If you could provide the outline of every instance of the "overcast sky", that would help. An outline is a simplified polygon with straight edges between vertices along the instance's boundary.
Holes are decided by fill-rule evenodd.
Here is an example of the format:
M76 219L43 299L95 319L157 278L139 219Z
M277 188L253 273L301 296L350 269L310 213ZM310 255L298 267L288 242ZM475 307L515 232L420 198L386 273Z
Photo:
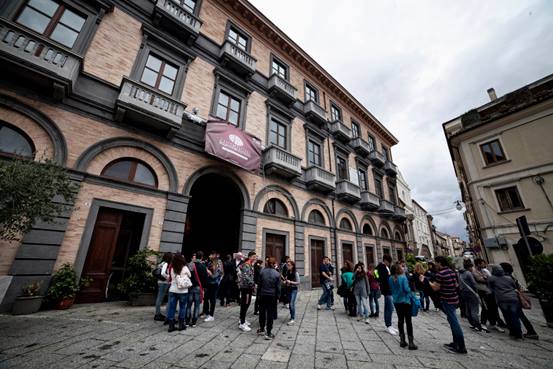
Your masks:
M331 74L377 117L401 141L393 149L393 157L411 188L413 197L430 212L454 208L454 201L461 198L441 124L489 101L486 91L489 87L495 87L498 97L553 72L553 0L511 1L442 1L344 0L339 2L326 0L249 0ZM454 211L434 217L434 222L440 230L467 238L462 213Z

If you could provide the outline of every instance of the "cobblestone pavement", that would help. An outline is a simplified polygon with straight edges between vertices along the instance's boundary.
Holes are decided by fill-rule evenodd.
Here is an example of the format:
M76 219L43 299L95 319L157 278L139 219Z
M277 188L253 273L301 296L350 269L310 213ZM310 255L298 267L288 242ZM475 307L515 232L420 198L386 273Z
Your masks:
M342 368L532 368L553 368L553 330L546 327L540 310L534 309L529 314L540 336L540 340L515 341L500 333L476 333L469 330L466 321L462 321L469 355L450 354L441 345L451 341L450 331L443 314L436 312L425 312L414 318L415 338L420 350L414 351L400 348L398 338L384 332L382 316L368 325L346 316L343 307L334 311L316 311L316 303L320 291L300 291L297 306L297 323L287 327L288 311L279 307L279 317L275 324L276 339L268 341L255 334L258 319L252 315L253 305L248 318L252 323L252 332L244 333L238 330L238 307L221 308L217 305L215 322L200 324L195 328L169 334L161 323L153 321L153 308L129 307L122 303L77 305L66 311L47 311L29 316L16 316L0 315L0 368L156 368L269 368L273 369Z

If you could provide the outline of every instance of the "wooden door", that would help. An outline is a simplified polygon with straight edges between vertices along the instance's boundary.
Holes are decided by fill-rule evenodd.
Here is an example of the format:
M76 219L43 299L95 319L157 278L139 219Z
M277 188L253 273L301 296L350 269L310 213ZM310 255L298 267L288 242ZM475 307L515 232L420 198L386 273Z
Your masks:
M286 237L283 235L274 234L266 233L266 242L265 257L274 257L277 263L279 263L284 255L285 249L285 245Z
M400 261L404 259L403 250L398 248L397 250L396 248L397 256L398 261Z
M366 252L366 268L371 264L375 265L374 254L374 250L372 246L369 246L365 248Z
M97 217L82 274L82 277L89 277L93 279L89 287L81 289L77 299L79 303L98 302L105 301L105 291L111 271L111 266L118 239L123 218L123 213L117 210L106 208L100 208Z
M316 239L311 239L310 245L311 265L311 279L312 287L320 287L320 265L324 256L324 241Z
M349 261L353 263L353 245L349 243L343 243L342 246L342 255L343 257L342 262L342 266L344 266L346 261Z

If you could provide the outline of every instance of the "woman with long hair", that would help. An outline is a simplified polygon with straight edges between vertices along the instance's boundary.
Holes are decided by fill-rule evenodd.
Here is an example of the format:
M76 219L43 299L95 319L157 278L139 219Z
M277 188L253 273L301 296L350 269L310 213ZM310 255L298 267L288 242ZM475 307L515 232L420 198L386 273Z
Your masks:
M183 255L179 254L174 254L171 263L171 268L170 272L171 280L171 285L169 289L169 304L167 314L168 323L169 325L168 332L173 332L175 329L175 323L173 318L175 314L177 302L179 303L178 328L179 331L186 330L185 321L188 297L188 288L192 286L192 283L190 279L191 275L189 268L185 265L186 261Z
M163 254L161 263L157 266L161 269L161 278L157 282L158 286L158 290L157 295L155 306L155 312L154 321L165 321L166 317L161 313L161 306L170 284L169 282L168 267L171 261L172 257L172 253L167 252Z
M205 288L205 295L203 305L203 313L206 317L205 316L204 322L209 322L214 321L214 314L216 302L217 294L219 288L219 284L223 275L223 268L218 257L216 251L212 251L209 256L207 264L207 275L208 273L207 282Z
M411 291L407 277L405 276L403 268L398 265L393 265L391 268L391 274L389 278L389 283L392 294L394 306L398 317L398 328L400 336L400 347L407 347L408 345L409 350L415 350L418 348L414 343L411 310L411 303L410 299ZM409 343L407 344L405 337L404 324L406 324Z
M299 274L296 269L296 265L294 261L288 258L287 264L287 268L284 282L288 290L289 294L289 302L290 320L287 324L292 326L295 322L295 305L299 286L300 282L300 278Z
M380 286L376 277L375 274L376 271L373 264L369 264L367 272L369 283L370 290L369 297L369 305L371 313L369 316L371 318L378 318L379 314L379 299L381 295Z
M353 294L356 300L357 312L358 320L364 319L365 323L369 325L369 315L368 298L370 291L370 287L366 272L365 272L363 263L359 263L355 265L355 271L353 287Z
M341 270L342 274L341 281L346 287L344 290L345 294L343 297L344 306L349 316L356 317L356 307L355 298L352 291L354 278L353 267L353 262L349 261L345 261L344 265Z

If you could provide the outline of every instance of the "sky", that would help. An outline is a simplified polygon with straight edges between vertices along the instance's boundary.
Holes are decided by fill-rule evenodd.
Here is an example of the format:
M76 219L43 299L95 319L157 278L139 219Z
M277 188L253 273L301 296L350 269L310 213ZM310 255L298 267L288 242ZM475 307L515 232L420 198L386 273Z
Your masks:
M454 209L454 202L461 197L442 127L443 123L489 101L486 89L494 87L498 97L552 73L553 73L553 0L510 1L506 0L469 1L381 0L343 0L339 2L326 0L249 0L257 8L290 37L346 88L382 123L398 138L399 144L393 147L392 156L410 187L412 196L434 216L434 223L440 231L467 238L462 212Z

